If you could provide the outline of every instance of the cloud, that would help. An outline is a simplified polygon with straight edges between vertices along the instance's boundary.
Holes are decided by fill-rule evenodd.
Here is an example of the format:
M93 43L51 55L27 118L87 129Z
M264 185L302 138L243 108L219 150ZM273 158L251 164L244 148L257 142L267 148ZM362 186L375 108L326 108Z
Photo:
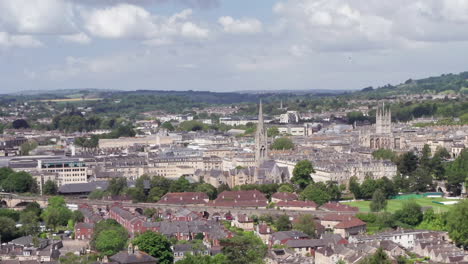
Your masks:
M73 6L69 2L62 0L0 0L0 23L5 29L11 33L26 34L68 34L76 32L76 27L74 22L75 18L75 14Z
M238 19L233 19L232 17L228 16L223 16L218 19L218 21L222 26L224 31L229 33L238 34L251 34L258 33L262 31L262 24L259 20L250 18Z
M209 9L216 8L220 6L220 0L131 0L133 1L125 0L69 0L81 5L96 6L106 6L119 4L126 3L130 3L134 5L147 6L158 4L158 5L163 4L170 4L168 3L184 6L191 7L189 8Z
M0 32L0 47L7 47L5 48L14 47L20 47L24 48L39 47L43 45L40 41L31 36L25 35L10 35L9 33L5 32Z
M85 26L89 33L95 36L103 38L120 39L126 38L141 39L147 44L162 45L172 43L173 39L179 38L194 39L202 39L207 38L209 34L209 30L201 27L190 20L192 13L192 9L186 9L169 17L153 15L142 7L126 4L120 4L115 6L101 9L94 9L85 13Z
M92 35L103 38L146 38L155 32L156 26L152 20L151 14L143 8L134 5L126 4L120 4L115 6L101 9L95 9L88 13L84 13L85 21L85 27Z
M60 36L60 37L63 41L68 42L80 44L87 44L91 43L91 38L87 35L84 33L82 32L80 33L69 35Z
M278 17L276 24L273 31L281 35L288 34L290 38L316 50L327 51L363 51L373 49L388 49L413 47L419 42L462 41L468 40L468 1L462 0L417 0L409 2L405 0L396 0L385 2L378 0L285 0L277 3L272 10Z

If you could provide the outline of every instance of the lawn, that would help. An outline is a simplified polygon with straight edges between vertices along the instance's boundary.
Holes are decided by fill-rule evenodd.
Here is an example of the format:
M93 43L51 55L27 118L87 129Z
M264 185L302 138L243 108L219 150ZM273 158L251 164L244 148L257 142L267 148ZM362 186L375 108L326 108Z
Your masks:
M439 198L415 198L417 199L412 199L423 207L432 207L436 213L441 212L447 212L452 205L443 205L434 203L431 201L439 201L437 202L446 201L454 201L449 199ZM352 206L358 207L361 212L370 212L370 201L353 201L349 202L342 203ZM403 204L406 200L393 199L388 201L387 206L387 211L392 213L399 209L401 209Z

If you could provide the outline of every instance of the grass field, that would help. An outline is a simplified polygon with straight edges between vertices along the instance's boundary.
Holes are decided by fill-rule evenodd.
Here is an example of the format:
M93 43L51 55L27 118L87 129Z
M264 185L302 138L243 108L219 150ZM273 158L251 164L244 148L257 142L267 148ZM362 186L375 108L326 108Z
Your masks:
M432 207L436 213L441 212L447 212L452 205L444 205L433 203L434 200L439 202L446 201L454 201L442 198L415 198L417 199L412 199L423 207ZM403 200L393 199L388 201L386 210L393 213L397 210L402 208L403 203L409 200ZM361 212L370 212L370 201L353 201L349 202L342 203L352 206L358 207Z

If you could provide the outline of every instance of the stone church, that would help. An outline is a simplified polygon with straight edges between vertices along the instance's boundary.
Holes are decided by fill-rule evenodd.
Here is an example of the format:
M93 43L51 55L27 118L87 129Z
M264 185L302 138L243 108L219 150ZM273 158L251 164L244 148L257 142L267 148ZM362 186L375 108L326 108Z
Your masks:
M390 108L385 107L384 103L380 106L378 106L376 114L376 122L374 131L368 130L360 131L359 140L361 146L367 147L371 149L388 149L395 150L401 148L400 138L395 135L392 130L391 112Z

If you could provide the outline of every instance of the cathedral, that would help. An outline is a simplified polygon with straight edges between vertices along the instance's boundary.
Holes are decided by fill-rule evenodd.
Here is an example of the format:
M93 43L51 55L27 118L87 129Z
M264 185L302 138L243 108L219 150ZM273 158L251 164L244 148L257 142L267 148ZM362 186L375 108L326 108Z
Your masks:
M400 139L394 136L392 129L391 113L390 108L386 108L384 103L377 108L376 117L375 131L360 131L359 141L361 146L367 147L373 149L392 149L392 150L400 148Z

